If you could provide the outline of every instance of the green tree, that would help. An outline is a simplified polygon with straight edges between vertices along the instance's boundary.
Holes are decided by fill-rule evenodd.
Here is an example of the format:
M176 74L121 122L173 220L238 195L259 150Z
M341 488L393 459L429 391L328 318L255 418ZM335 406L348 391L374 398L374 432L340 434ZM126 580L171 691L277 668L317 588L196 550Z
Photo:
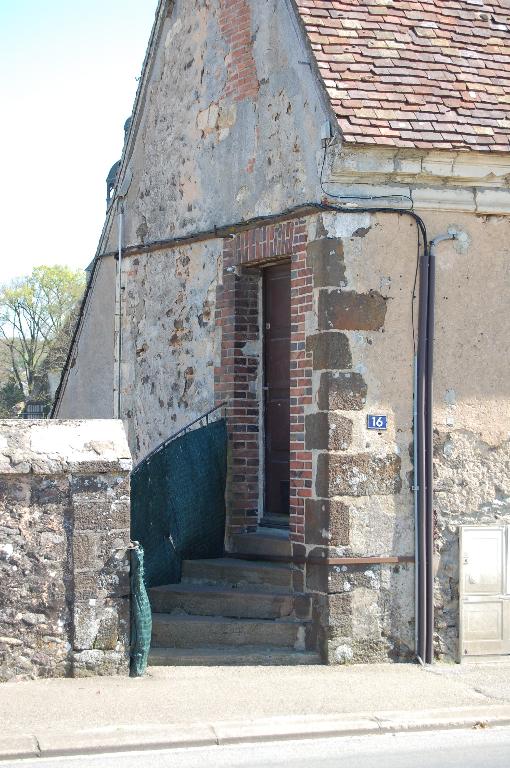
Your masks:
M66 330L70 333L71 320L84 289L85 277L82 271L56 265L35 267L30 275L22 278L16 279L0 288L0 342L8 351L12 377L18 388L22 390L25 396L32 395L37 384L39 371L54 342L62 345L62 338Z

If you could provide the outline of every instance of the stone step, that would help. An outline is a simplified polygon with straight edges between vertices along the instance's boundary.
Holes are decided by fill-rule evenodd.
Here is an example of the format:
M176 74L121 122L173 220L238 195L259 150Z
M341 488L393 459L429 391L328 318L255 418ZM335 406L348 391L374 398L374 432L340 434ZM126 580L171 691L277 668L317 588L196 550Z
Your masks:
M149 666L270 666L291 666L315 664L321 664L319 653L308 651L297 651L290 649L266 646L224 646L201 648L152 648L149 657Z
M240 556L255 556L290 557L292 553L291 543L288 537L288 532L283 535L268 533L261 531L256 533L242 534L235 534L232 538L232 548L233 554Z
M255 585L262 590L271 591L291 590L292 586L292 568L289 564L273 563L268 563L231 558L216 558L218 559L186 560L182 563L182 583L208 584L213 585L222 584L237 587L242 587L246 585Z
M152 647L200 648L210 646L226 645L233 646L267 646L293 648L297 650L305 650L306 622L290 618L268 620L256 619L237 619L220 617L176 615L154 613L153 617L152 638Z
M304 619L311 619L311 599L308 595L286 592L270 592L252 588L246 589L197 584L180 583L152 588L148 591L153 613L182 614L239 618L251 618L272 619L292 616Z

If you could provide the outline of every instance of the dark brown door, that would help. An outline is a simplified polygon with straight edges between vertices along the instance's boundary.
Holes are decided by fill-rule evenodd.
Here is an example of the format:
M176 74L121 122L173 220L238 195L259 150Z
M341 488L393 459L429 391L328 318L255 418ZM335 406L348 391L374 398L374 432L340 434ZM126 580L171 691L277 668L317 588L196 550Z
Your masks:
M265 404L265 504L264 517L266 522L270 522L269 518L288 518L289 506L290 470L289 466L290 430L290 262L264 269L264 382Z

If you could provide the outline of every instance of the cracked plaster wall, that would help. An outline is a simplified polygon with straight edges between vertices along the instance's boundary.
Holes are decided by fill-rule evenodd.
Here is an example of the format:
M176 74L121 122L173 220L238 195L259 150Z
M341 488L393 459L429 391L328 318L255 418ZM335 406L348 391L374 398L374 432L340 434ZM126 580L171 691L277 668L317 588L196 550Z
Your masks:
M124 262L123 281L123 352L122 375L122 415L128 426L128 438L135 460L140 459L165 438L212 407L214 403L214 368L218 363L220 351L215 319L216 288L222 274L222 249L218 240L202 244L138 256Z
M510 220L507 216L435 216L434 232L451 226L461 231L460 242L444 243L439 253L437 271L436 355L434 385L435 471L436 559L436 653L441 657L458 658L458 584L459 578L458 525L496 525L510 522L510 365L508 353L510 333Z
M114 407L114 362L115 270L116 261L111 257L100 260L90 296L90 300L84 314L77 345L71 360L68 375L56 415L57 418L112 418Z

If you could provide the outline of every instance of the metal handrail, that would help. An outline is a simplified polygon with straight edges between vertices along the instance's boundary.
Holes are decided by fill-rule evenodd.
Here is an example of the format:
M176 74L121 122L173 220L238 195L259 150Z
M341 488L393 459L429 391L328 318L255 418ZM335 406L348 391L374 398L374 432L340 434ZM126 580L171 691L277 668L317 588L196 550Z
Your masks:
M189 431L193 427L198 424L203 427L202 423L205 419L205 425L209 425L209 419L210 415L227 406L227 401L223 401L207 411L184 426L171 435L159 444L133 467L131 474L132 474L138 470L140 466L148 461L156 454L167 446L171 442Z

